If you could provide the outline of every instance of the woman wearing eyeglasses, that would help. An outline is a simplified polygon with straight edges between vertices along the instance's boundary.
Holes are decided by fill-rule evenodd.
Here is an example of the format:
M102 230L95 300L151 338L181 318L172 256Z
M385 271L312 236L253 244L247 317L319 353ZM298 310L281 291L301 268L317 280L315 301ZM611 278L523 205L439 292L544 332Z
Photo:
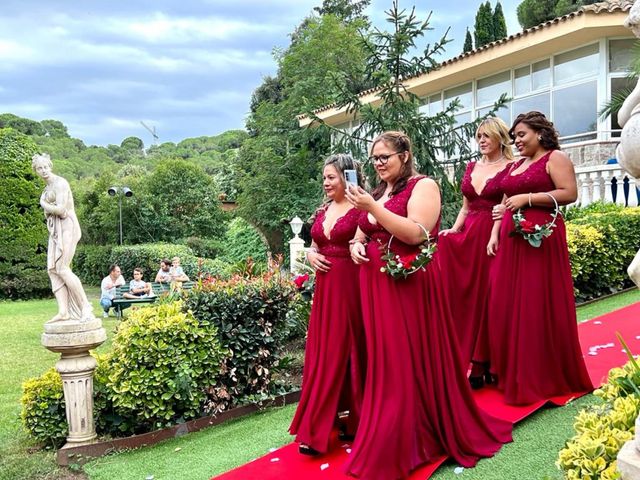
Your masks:
M351 250L352 261L360 265L360 289L367 354L367 371L360 424L347 467L348 474L367 480L393 480L406 477L414 468L448 454L465 467L473 466L482 457L492 456L503 443L511 440L511 424L488 416L477 409L460 359L456 338L440 286L438 267L433 262L405 279L394 279L382 270L387 267L383 257L391 238L390 249L400 256L415 254L417 245L425 241L425 230L436 236L440 214L440 192L434 180L416 174L410 139L401 132L389 131L374 139L370 159L381 181L371 195L360 188L350 187L346 197L355 207L363 211Z
M498 245L497 238L491 235L493 229L492 208L501 203L503 194L499 184L513 159L508 127L501 118L489 117L481 122L476 132L476 139L482 157L477 161L469 162L462 180L463 205L452 228L440 232L437 257L441 267L443 282L446 286L448 298L456 300L450 302L454 326L457 333L465 366L472 362L469 381L472 388L477 389L494 380L489 372L488 331L486 327L489 289L489 274Z

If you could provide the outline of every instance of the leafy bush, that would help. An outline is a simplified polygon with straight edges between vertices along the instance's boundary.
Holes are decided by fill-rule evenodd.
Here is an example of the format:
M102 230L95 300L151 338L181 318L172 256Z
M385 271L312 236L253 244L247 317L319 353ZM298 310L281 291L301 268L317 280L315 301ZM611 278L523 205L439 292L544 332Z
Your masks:
M612 369L609 373L607 383L593 393L601 399L602 403L582 410L577 416L574 425L576 434L560 452L556 465L565 472L565 478L591 480L611 480L619 478L616 466L616 459L619 451L625 443L633 438L635 421L640 411L640 396L637 392L640 385L640 371L635 361L631 361L623 367Z
M113 246L78 245L73 261L73 271L81 280L84 284L91 285L99 285L102 280L108 273L108 268L111 264L112 252Z
M218 239L211 239L192 236L185 239L184 244L188 246L197 257L213 259L216 258L223 249L223 243Z
M68 431L66 420L64 395L61 377L53 367L39 377L26 380L23 384L23 394L21 400L22 405L21 418L24 426L33 438L55 448L61 446L65 441Z
M613 207L609 204L604 213L597 211L574 217L567 225L567 239L571 262L575 293L578 300L586 300L614 292L631 285L626 272L627 267L635 255L640 244L640 208Z
M230 397L232 404L236 404L248 397L260 398L274 392L275 387L271 382L272 370L278 366L279 358L288 334L286 315L295 290L287 275L276 271L271 271L259 277L244 277L238 276L226 281L203 282L202 286L193 290L185 301L185 308L189 309L199 321L216 328L220 344L232 353L232 357L227 361L228 372L219 379L218 389L211 392L211 401L214 406L224 398Z
M31 157L38 149L31 139L10 128L0 130L0 299L22 299L46 296L51 294L50 284L46 271L47 232L39 202L42 183L37 181L31 167Z
M163 427L201 415L206 395L205 389L216 384L216 379L228 352L219 346L217 327L201 319L199 323L189 311L183 309L180 301L137 310L120 326L113 341L108 387L113 390L113 405L120 415L137 420L137 431Z
M219 255L220 258L229 263L236 263L251 258L256 262L262 263L266 263L267 257L267 247L258 233L257 230L241 217L236 217L229 223Z

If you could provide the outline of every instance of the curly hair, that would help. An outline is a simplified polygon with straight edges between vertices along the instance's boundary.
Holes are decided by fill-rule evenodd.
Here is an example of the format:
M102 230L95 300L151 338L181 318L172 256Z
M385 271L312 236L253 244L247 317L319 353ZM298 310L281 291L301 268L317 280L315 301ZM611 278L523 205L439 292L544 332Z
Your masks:
M376 137L373 141L371 147L371 152L377 143L382 142L388 147L392 149L397 153L407 153L407 160L401 167L400 175L396 181L392 190L389 195L391 197L401 192L406 186L408 180L413 176L417 174L415 167L412 149L411 140L405 133L398 131L386 131ZM373 198L377 200L383 196L387 186L386 182L382 181L375 187L372 193Z
M515 129L518 124L523 123L537 133L539 142L542 147L547 150L559 150L560 146L558 137L558 133L552 122L548 120L544 114L538 111L530 111L530 112L518 115L515 119L509 132L510 139L515 140Z

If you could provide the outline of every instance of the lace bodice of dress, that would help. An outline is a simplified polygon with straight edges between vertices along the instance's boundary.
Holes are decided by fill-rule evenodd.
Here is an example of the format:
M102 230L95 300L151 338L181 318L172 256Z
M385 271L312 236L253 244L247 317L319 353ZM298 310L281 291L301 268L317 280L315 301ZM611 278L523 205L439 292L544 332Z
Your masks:
M415 186L419 180L427 177L423 176L417 176L408 180L406 188L394 196L390 198L384 203L384 207L388 210L398 215L406 217L407 213L408 202ZM368 214L364 213L360 216L359 225L362 231L371 239L383 244L389 241L390 235L380 224L372 224L368 219ZM439 222L430 233L431 237L436 237L439 225ZM394 245L403 243L394 239ZM411 249L415 249L415 246L406 246Z
M551 151L529 166L526 170L519 174L514 175L508 174L504 175L500 183L501 190L508 196L526 193L547 192L555 189L555 185L546 170L546 166L552 152ZM526 159L522 159L515 163L509 171L515 171Z
M361 212L354 208L350 209L346 214L338 218L330 233L330 238L327 238L324 232L323 223L326 217L328 205L321 208L318 212L311 230L311 235L318 248L319 252L326 256L332 256L347 257L350 255L349 250L349 242L354 236L358 226L358 222Z
M493 206L501 202L503 194L501 187L501 180L506 174L506 172L510 170L508 166L504 168L493 176L488 178L478 195L472 184L471 178L477 162L470 162L467 166L461 185L461 191L468 201L469 214L484 212L490 213Z

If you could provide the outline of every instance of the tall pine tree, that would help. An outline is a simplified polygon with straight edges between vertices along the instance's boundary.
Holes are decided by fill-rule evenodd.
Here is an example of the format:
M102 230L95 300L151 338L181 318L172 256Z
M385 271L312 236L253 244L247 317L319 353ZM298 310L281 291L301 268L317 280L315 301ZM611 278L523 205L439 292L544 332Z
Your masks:
M506 22L503 11L500 1L498 1L494 10L493 15L493 31L494 41L503 39L503 38L507 37L507 31Z
M475 22L475 30L474 34L475 38L475 47L479 48L493 41L494 39L494 34L493 17L489 1L480 5L477 12Z
M471 34L468 27L467 26L465 40L463 48L463 53L465 53L469 52L473 50L473 43Z

